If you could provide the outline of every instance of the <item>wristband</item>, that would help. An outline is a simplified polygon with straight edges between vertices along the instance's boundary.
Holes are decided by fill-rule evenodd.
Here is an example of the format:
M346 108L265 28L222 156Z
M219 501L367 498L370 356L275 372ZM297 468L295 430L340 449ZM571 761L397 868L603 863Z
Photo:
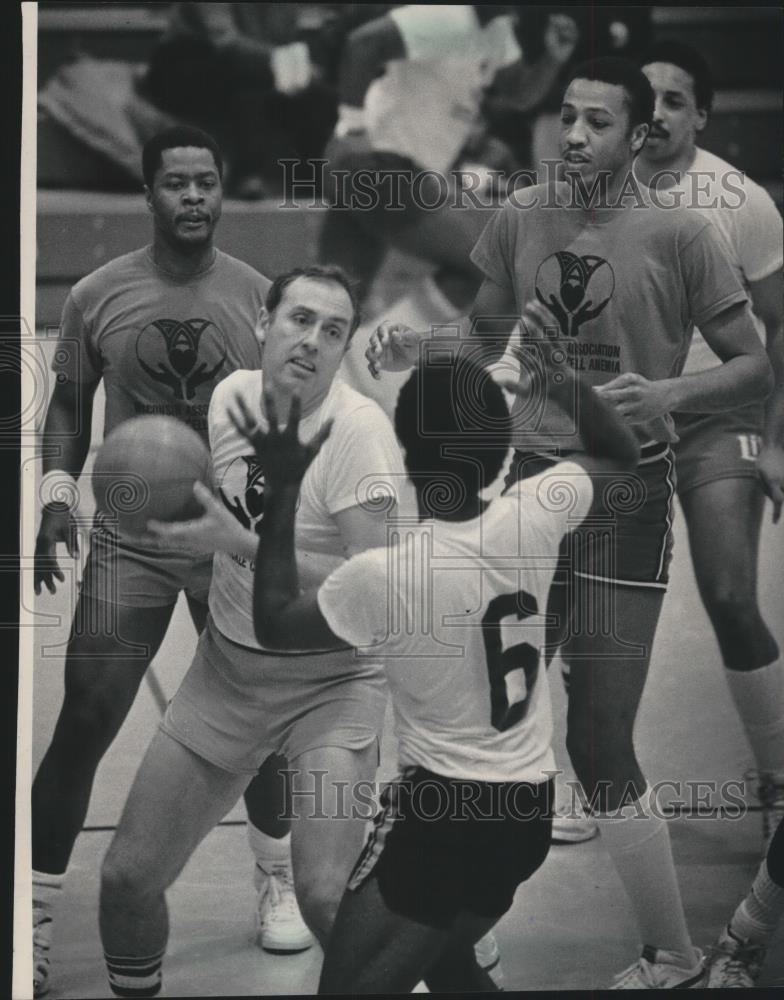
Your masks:
M342 138L354 132L361 132L366 130L366 117L364 108L340 103L338 111L338 119L334 131L334 135L338 138Z
M78 505L79 497L79 490L75 479L66 471L59 469L52 469L42 477L39 487L39 495L42 507L58 512L72 511Z

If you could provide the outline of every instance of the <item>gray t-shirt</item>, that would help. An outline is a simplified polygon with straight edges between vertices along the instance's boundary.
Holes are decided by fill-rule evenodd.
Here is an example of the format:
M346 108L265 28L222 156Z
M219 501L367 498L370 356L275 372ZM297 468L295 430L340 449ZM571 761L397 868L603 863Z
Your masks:
M254 326L271 282L246 264L218 250L210 268L188 278L171 274L156 266L149 246L117 258L76 283L65 304L53 369L71 381L89 384L103 378L106 396L104 435L129 417L146 414L162 414L182 418L207 441L207 414L211 395L218 382L237 369L261 368L261 348Z
M570 186L562 182L551 186L539 185L515 193L490 220L472 252L472 259L493 282L513 292L519 312L531 298L540 298L559 318L558 344L566 360L590 385L601 385L628 371L656 380L678 376L682 371L694 328L748 297L708 220L682 208L666 212L636 198L617 208L590 211L565 205ZM523 430L517 430L515 444L522 449L559 448L582 451L574 425L560 408L545 401L530 409ZM677 440L670 415L634 425L641 442Z

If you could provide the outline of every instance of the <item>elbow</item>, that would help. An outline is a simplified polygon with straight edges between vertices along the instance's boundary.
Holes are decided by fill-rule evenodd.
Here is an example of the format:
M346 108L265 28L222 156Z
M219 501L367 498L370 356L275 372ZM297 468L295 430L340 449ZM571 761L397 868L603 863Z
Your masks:
M760 399L766 399L773 391L776 384L776 380L773 368L767 354L763 354L755 359L757 363L755 371L754 387L756 391L756 397Z
M257 609L254 613L254 631L257 642L262 646L270 649L275 648L276 632L273 617L260 612Z
M261 614L257 612L254 616L254 632L258 643L266 649L281 652L299 648L296 642L292 642L292 636L281 625L279 615L274 613L270 614Z

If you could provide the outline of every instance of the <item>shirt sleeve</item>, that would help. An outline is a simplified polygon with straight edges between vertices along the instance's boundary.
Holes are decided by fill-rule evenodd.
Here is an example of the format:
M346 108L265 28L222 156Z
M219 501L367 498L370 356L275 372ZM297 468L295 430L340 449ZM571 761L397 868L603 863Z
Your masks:
M326 509L332 515L351 507L373 505L385 506L390 501L398 502L400 485L406 476L399 447L389 420L377 405L369 401L366 406L351 411L348 419L334 427L328 442L332 446L324 450L324 469L339 470L339 475L332 474L324 477Z
M332 631L355 648L361 648L382 644L387 635L387 589L386 550L370 550L353 557L331 573L318 590L317 599L319 607Z
M750 282L760 281L781 269L784 262L784 224L775 204L766 191L758 185L750 183L745 186L746 202L737 212L737 250L746 280Z
M480 26L475 12L470 5L434 5L419 4L404 6L391 10L388 15L394 22L404 42L407 58L413 61L421 61L448 56L468 55Z
M52 362L52 370L59 376L64 376L67 381L78 384L88 384L98 381L103 376L100 356L92 342L91 332L82 312L74 300L73 293L69 293L63 308L58 342Z
M690 232L692 237L680 251L681 269L689 304L691 320L699 327L731 306L749 300L736 269L730 261L717 234L710 223L699 220L704 223L696 235Z
M483 273L499 286L510 290L514 289L513 268L515 245L515 232L512 206L508 203L503 206L490 218L472 251L470 257Z

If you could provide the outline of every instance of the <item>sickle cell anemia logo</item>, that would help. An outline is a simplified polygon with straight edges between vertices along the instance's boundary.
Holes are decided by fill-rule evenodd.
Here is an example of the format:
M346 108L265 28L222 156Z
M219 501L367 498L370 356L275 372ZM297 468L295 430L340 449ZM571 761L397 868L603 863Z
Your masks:
M579 256L569 251L558 251L544 260L537 270L535 288L537 298L552 311L558 320L562 335L569 337L576 337L582 325L598 316L604 309L612 297L615 285L614 273L608 261L596 255Z
M258 532L264 509L264 477L262 469L255 456L240 456L232 461L225 472L218 492L225 506L245 528Z
M147 325L137 337L136 352L140 366L151 379L170 388L175 400L190 401L194 399L198 387L213 380L222 368L227 355L225 340L217 327L209 320L196 318L186 320L158 319Z

